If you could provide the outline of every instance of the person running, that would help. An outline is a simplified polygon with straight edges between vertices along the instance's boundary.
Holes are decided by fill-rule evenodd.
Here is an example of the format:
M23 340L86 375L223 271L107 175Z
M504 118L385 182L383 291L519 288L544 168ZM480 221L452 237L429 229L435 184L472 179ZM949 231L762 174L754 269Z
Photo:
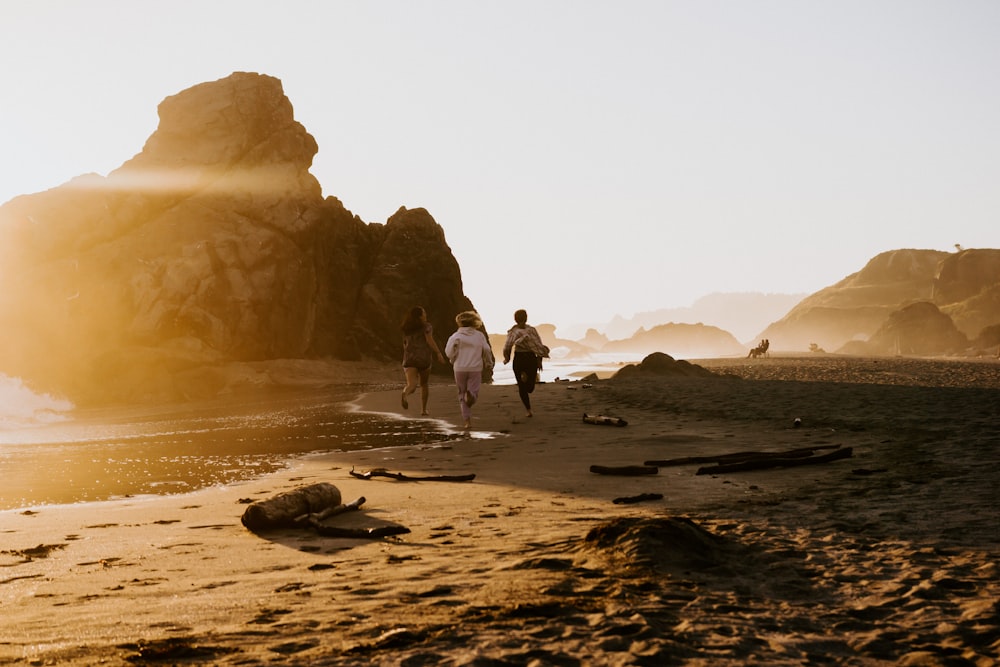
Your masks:
M472 408L478 398L484 366L492 369L494 358L487 337L480 329L483 325L479 316L475 311L466 311L456 315L456 323L459 328L449 338L445 347L445 353L453 365L454 375L458 392L460 408L466 430L471 428Z
M433 337L433 327L427 320L426 313L422 307L417 306L410 309L400 326L403 336L403 365L406 381L406 385L402 391L401 404L404 409L409 409L407 397L417 390L418 384L421 391L422 416L426 416L429 396L429 377L434 355L440 363L446 362Z
M514 312L515 325L509 329L503 350L504 365L509 363L513 349L513 370L517 384L519 396L526 410L526 417L533 416L530 399L530 395L534 390L537 376L542 363L542 358L549 356L549 348L542 343L540 336L535 328L527 323L527 313L523 308Z

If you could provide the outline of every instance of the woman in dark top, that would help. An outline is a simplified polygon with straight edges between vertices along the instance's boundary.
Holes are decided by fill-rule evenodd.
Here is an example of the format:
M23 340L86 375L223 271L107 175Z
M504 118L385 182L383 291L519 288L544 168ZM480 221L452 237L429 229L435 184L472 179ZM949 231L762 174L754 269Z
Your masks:
M526 416L531 417L533 413L531 408L530 395L534 390L536 380L541 364L541 359L548 356L550 351L548 347L543 344L537 330L532 326L527 324L527 314L525 310L519 309L514 313L515 325L509 329L503 350L504 364L509 362L513 350L513 369L518 389L519 396L526 410Z
M400 326L403 333L403 364L406 380L406 385L402 392L401 404L404 409L408 409L408 396L416 391L418 384L421 390L422 415L427 416L427 404L429 396L429 376L434 356L441 363L446 363L434 340L432 325L427 321L426 312L420 306L411 308Z

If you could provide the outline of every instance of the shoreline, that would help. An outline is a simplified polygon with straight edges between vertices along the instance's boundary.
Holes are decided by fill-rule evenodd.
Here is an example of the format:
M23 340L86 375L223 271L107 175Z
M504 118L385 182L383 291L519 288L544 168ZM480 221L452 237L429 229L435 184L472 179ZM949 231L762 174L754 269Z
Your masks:
M944 660L959 653L984 665L997 656L1000 532L995 520L997 391L990 389L800 382L641 378L630 382L544 383L534 393L535 417L525 419L514 385L486 385L474 410L472 437L431 444L308 455L263 478L182 494L0 512L0 611L6 619L0 662L125 665L138 658L235 664L469 663L474 657L526 664L532 660L564 664L797 664L821 660L865 664ZM410 533L377 541L328 538L300 529L256 535L239 525L246 503L318 481L335 483L346 501L365 496L363 510L336 518L336 526L404 525ZM852 446L853 458L805 468L697 476L692 466L664 467L642 478L594 475L589 465L636 465L648 459L826 445ZM403 412L396 388L359 395L356 409L419 423L417 407ZM421 475L476 474L472 483L410 482L350 477L351 468ZM453 425L460 419L454 387L440 382L431 386L430 414ZM583 424L581 413L617 413L630 421L625 429ZM662 500L615 505L614 498L660 492Z

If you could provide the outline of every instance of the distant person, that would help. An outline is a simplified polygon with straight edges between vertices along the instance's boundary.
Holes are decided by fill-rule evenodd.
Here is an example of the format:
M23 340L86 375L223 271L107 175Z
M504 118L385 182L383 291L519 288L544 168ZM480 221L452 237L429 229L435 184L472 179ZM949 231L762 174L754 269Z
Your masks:
M426 313L422 307L412 307L405 317L400 326L403 336L403 366L407 384L402 391L401 404L404 409L408 409L407 397L416 391L418 384L421 390L421 415L426 416L429 393L429 378L434 356L443 364L445 360L433 338L433 327L427 320Z
M504 365L509 363L513 349L513 370L517 384L519 396L526 410L526 417L533 416L530 399L530 395L534 390L537 377L542 365L542 358L549 356L549 348L542 343L540 336L535 328L527 323L527 313L523 308L514 312L515 325L509 329L503 350Z
M445 347L445 353L453 365L461 412L466 430L471 427L472 407L478 399L484 367L492 368L494 359L487 337L479 330L482 325L480 317L473 311L466 311L456 315L456 323L460 328L449 337Z

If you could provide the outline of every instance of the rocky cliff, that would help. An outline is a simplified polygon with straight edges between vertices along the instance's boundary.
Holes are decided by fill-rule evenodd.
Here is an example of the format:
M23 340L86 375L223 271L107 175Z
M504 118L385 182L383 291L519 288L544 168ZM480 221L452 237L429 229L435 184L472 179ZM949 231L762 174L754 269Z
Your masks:
M746 354L746 348L738 342L732 334L717 327L702 324L669 323L659 325L647 330L642 328L629 338L606 342L599 351L606 353L626 353L646 355L656 352L665 352L675 358L703 358Z
M454 328L453 315L474 306L463 293L460 269L440 227L426 210L401 208L384 224L364 223L333 197L325 197L309 169L319 147L295 116L277 78L238 72L219 81L200 84L164 100L158 108L160 123L139 154L105 177L87 174L50 191L16 198L0 208L0 372L21 377L37 389L58 392L79 401L158 400L207 392L205 368L233 362L287 358L394 359L400 356L399 321L413 304L426 307L440 344Z
M769 326L759 337L772 340L772 350L807 350L811 343L829 351L841 350L860 353L889 354L898 337L911 341L910 346L921 354L955 354L978 338L988 326L1000 324L1000 249L968 249L953 253L931 250L906 249L884 252L870 260L862 270L804 299L783 318ZM922 302L930 307L909 307ZM941 314L950 322L946 324L940 319ZM864 345L871 339L870 349ZM927 341L918 340L926 335Z

